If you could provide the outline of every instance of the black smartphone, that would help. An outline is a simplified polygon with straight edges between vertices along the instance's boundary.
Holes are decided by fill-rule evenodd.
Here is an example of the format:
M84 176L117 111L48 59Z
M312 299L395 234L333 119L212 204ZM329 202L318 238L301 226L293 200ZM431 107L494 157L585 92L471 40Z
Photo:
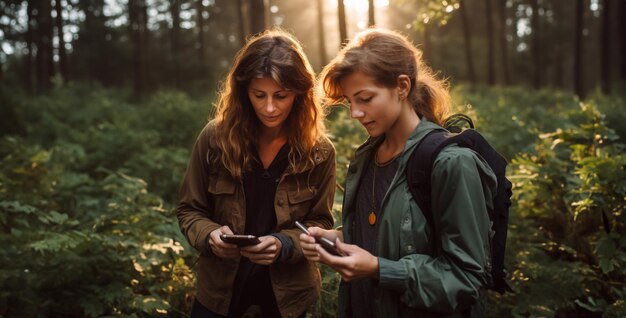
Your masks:
M334 242L324 237L314 237L317 243L321 245L326 251L336 256L345 256L342 252L337 249ZM295 225L306 234L310 235L310 234L307 227L303 224L298 221L295 221Z
M260 241L256 236L252 235L246 235L226 234L221 234L220 237L222 241L240 246L244 246L255 245L259 243L260 243Z

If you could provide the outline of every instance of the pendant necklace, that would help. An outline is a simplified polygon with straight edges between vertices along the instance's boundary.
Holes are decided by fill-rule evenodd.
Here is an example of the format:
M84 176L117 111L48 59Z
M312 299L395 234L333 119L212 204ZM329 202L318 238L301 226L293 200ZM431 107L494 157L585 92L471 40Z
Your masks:
M390 159L384 163L379 164L377 157L377 151L375 152L373 177L372 188L372 196L371 211L368 216L368 221L371 226L375 225L377 220L376 210L375 193L376 178L377 166L382 168L387 166L391 164L402 152L395 155Z

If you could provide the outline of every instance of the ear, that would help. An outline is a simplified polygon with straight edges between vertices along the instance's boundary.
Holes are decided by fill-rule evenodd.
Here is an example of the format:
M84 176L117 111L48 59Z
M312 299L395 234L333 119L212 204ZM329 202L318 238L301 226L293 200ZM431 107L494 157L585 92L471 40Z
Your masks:
M410 79L407 75L403 74L402 74L398 76L397 81L397 85L398 95L401 99L405 99L408 95L411 89L411 83Z

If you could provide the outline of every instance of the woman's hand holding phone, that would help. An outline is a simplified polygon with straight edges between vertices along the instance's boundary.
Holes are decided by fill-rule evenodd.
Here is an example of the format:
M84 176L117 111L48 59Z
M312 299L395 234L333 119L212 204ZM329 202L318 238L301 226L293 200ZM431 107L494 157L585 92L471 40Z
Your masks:
M263 236L258 238L260 241L260 243L243 247L240 248L241 255L250 259L254 263L264 265L268 265L273 263L279 256L281 252L282 248L282 244L280 240L274 236Z
M338 240L336 242L337 249L341 251L344 255L343 257L338 257L329 253L324 249L319 246L317 246L316 250L319 255L319 261L329 266L339 273L344 281L351 281L357 279L369 277L378 279L379 273L379 265L378 258L367 251L356 245L343 243L342 241Z
M299 238L301 247L304 255L308 260L313 261L319 261L319 254L316 248L320 243L320 238L325 238L326 240L334 245L334 243L338 238L343 240L343 234L341 231L333 230L326 230L315 226L306 228L305 226L298 222L296 224L304 233L300 234Z
M343 236L341 231L333 230L325 230L318 227L308 227L305 233L300 234L300 244L302 248L304 256L311 261L318 261L328 265L337 271L342 277L346 281L367 277L377 278L379 269L378 258L365 250L356 245L343 243ZM342 256L333 255L316 241L315 237L322 237L330 239L334 242L335 248Z
M240 249L237 245L224 242L220 237L220 235L225 234L233 234L232 230L226 225L225 225L209 233L210 237L209 244L212 251L217 257L228 259L232 258L236 258L240 256Z

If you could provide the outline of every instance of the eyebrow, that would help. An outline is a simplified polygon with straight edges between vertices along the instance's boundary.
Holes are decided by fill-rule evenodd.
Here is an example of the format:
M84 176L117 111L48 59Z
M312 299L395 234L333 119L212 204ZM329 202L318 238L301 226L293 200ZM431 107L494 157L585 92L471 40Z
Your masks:
M354 96L352 97L355 97L366 90L367 89L364 89L360 90L352 95Z
M282 90L275 91L274 94L277 93L285 92L287 93L292 91L293 90L284 89L280 89ZM250 88L251 90L262 93L266 93L268 92L251 87Z

